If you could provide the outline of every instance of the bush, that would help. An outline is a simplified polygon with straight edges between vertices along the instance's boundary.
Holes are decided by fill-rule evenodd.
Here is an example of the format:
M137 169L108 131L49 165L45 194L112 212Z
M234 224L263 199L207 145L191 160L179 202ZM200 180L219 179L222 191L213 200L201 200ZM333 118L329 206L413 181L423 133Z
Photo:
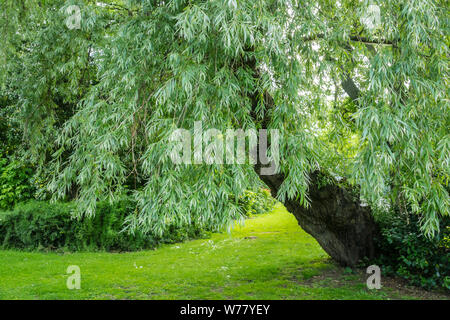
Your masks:
M443 227L440 235L432 239L425 237L420 230L418 215L412 215L405 216L391 216L385 217L379 222L381 230L381 238L376 241L381 254L375 263L382 266L383 272L396 275L408 280L411 284L423 287L429 289L440 287L450 290L450 230L448 216L440 221Z
M16 161L11 162L0 156L0 210L7 210L12 208L17 203L21 201L27 200L32 198L34 193L34 188L31 183L30 180L32 176L32 171L31 169Z
M26 204L18 205L12 212L4 212L0 214L0 248L16 248L28 250L51 250L60 249L72 251L88 250L129 251L147 248L153 248L162 243L171 243L199 237L204 235L201 229L194 226L183 228L170 228L170 233L166 236L157 238L137 232L133 236L122 231L125 217L132 212L135 207L133 202L127 199L123 199L112 205L108 203L99 203L96 215L92 218L73 219L71 213L75 205L71 203L55 203L32 201Z
M246 190L239 200L239 204L245 216L249 217L255 214L259 214L266 213L272 210L277 201L272 197L269 190L265 189L259 189L255 191Z

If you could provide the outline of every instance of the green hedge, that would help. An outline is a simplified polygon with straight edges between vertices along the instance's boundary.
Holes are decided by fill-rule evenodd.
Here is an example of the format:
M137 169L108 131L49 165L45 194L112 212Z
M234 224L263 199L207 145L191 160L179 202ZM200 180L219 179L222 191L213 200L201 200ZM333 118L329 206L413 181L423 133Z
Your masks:
M249 217L255 214L260 214L270 212L273 208L277 202L271 195L269 190L265 189L257 189L256 191L246 190L243 195L240 196L239 200L239 204L245 216Z
M0 210L8 210L14 207L15 204L22 201L27 200L32 198L35 190L31 183L32 170L23 164L17 161L10 161L5 157L0 154Z
M381 238L376 241L381 254L374 262L382 267L383 273L396 275L405 279L412 284L429 289L442 287L450 291L450 234L449 217L441 218L441 233L433 239L429 239L422 234L419 225L419 216L412 214L407 216L401 215L387 216L378 221L381 231Z
M98 204L95 216L91 218L74 219L71 214L75 207L75 203L51 203L44 201L33 201L17 205L12 211L0 212L0 248L4 249L13 248L28 250L53 250L86 251L98 250L115 251L131 251L148 248L153 248L162 243L173 243L196 238L204 237L208 234L199 227L193 225L182 228L172 226L163 237L155 237L137 232L132 235L122 231L126 217L134 211L135 203L128 199L123 199L113 204L103 202ZM254 192L247 191L240 197L239 202L243 212L247 216L264 213L271 210L277 201L271 197L269 190L259 189Z
M148 248L153 248L162 243L171 243L204 236L205 234L201 229L194 226L183 228L171 228L167 236L158 238L142 234L138 232L132 235L122 231L125 217L132 212L135 207L133 202L125 199L111 205L107 203L99 203L95 217L91 218L73 219L71 213L74 208L74 203L54 203L34 201L16 206L13 211L0 213L0 247L4 249L9 248L17 248L27 250L54 250L59 249L73 251L105 250L110 251L130 251Z

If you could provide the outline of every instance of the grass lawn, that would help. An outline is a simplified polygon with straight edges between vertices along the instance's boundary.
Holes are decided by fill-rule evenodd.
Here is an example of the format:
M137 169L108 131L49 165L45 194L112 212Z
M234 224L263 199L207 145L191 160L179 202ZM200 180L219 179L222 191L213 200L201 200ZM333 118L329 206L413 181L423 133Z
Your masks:
M294 217L278 204L273 212L247 220L244 227L238 227L229 234L214 234L211 238L164 246L154 250L126 253L49 253L9 251L0 251L0 299L355 299L448 298L448 296L405 287L398 288L398 282L382 277L383 288L379 290L367 290L365 282L365 274L361 271L351 273L333 264L327 255L314 240L299 227ZM68 265L78 265L81 270L81 290L69 290L66 286Z

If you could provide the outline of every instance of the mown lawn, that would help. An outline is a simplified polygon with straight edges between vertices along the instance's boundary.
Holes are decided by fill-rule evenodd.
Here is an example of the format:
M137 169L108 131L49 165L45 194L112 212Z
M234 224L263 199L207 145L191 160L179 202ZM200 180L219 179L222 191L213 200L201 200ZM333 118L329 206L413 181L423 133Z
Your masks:
M247 220L244 227L238 227L229 234L215 234L209 239L191 241L183 243L163 246L155 250L127 253L36 253L13 251L0 251L0 299L357 299L422 298L422 295L405 293L393 287L385 286L380 290L367 290L365 282L365 275L361 273L352 273L334 265L313 238L300 229L294 217L279 204L273 212ZM68 276L66 270L69 265L78 265L81 270L81 290L68 290L66 284Z

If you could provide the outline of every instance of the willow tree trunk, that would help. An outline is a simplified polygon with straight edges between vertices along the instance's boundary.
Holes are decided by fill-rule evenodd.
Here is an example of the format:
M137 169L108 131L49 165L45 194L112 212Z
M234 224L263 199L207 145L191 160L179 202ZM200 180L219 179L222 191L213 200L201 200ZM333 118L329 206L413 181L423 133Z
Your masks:
M343 265L352 266L365 257L373 257L375 253L374 239L377 235L377 227L371 214L369 207L361 206L360 202L347 190L336 185L327 185L319 188L318 177L318 171L310 175L311 180L309 189L310 207L304 208L297 200L287 199L284 203L285 207L295 216L299 224L304 230L315 238L321 246L334 260ZM270 111L274 106L273 98L268 93L263 92L264 102L266 108L263 119L258 118L256 110L260 96L256 92L248 97L252 100L253 110L253 115L255 122L259 122L262 129L267 129L270 119ZM285 177L281 174L269 175L261 175L261 165L259 161L260 157L258 153L255 171L271 190L272 196L276 196ZM352 99L356 100L359 94L359 90L351 78L347 76L343 78L342 86ZM245 65L254 71L254 78L261 78L254 59L245 60ZM258 144L257 153L260 149Z
M318 180L319 176L318 172L313 172L311 176L309 195L311 202L308 208L301 206L297 200L286 200L284 203L285 207L295 216L301 228L314 237L325 251L336 261L343 265L352 266L358 263L363 257L373 257L375 253L374 238L377 236L378 230L371 214L369 207L362 206L347 190L336 185L327 185L319 188ZM284 180L283 174L275 175L259 175L262 180L270 187L273 196L275 196ZM255 168L259 174L259 165Z

